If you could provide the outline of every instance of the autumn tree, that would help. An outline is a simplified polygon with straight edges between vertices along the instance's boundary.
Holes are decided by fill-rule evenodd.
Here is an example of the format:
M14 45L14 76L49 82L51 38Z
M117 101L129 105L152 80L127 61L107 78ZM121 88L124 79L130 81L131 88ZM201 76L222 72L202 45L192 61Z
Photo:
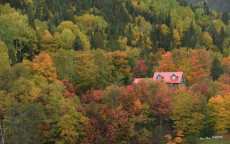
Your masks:
M86 90L92 86L96 84L97 71L98 67L95 63L94 59L93 59L91 54L87 52L78 52L76 56L75 57L74 66L75 64L75 69L77 76L76 84L77 88Z
M0 58L1 56L0 65L0 73L4 70L10 67L10 62L8 54L8 50L5 44L3 43L5 42L0 42Z
M188 79L190 84L193 84L198 78L199 77L206 73L209 74L210 74L211 64L211 59L210 55L207 50L202 49L198 49L200 50L192 50L191 52L191 56L189 60L191 64L191 75L190 79Z
M177 29L174 29L173 32L173 36L174 42L176 46L180 46L181 44L181 37Z
M202 39L203 37L203 43L207 49L211 49L211 45L213 44L213 40L211 36L208 32L204 32L203 35Z
M191 56L191 49L189 49L185 47L182 47L178 49L173 49L172 52L173 61L177 70L178 71L182 71L184 74L186 80L190 80L191 78L191 64L189 60Z
M81 117L80 113L77 111L80 109L80 105L79 100L76 96L72 99L74 100L66 99L61 99L59 103L61 110L58 112L63 114L58 122L58 124L57 125L60 131L60 135L61 139L59 142L64 143L62 142L67 143L71 142L72 143L76 143L79 138L81 125L79 125Z
M216 132L220 135L227 133L227 129L229 129L230 119L229 121L230 116L230 112L229 108L230 104L229 98L230 100L230 96L228 93L227 95L221 96L222 95L218 95L214 97L212 97L209 101L208 106L210 110L209 114L211 117L211 121L214 125L214 128Z
M111 65L113 65L114 69L113 67L112 74L115 79L115 81L119 81L119 79L125 83L129 83L131 80L132 74L130 73L131 69L131 68L128 61L128 55L126 53L119 51L115 51L110 53L112 61L111 60Z
M158 117L160 129L160 135L163 136L163 128L164 124L163 123L165 119L167 124L169 116L169 115L171 111L173 108L172 104L173 94L171 90L167 84L163 82L157 84L156 87L154 94L151 95L153 95L152 98L150 96L148 100L150 104L151 109L152 109L151 111L153 115Z
M90 44L89 39L83 31L80 31L79 27L71 21L64 21L62 22L61 22L59 26L57 28L59 32L60 34L61 32L61 36L64 42L64 43L68 44L64 47L67 49L72 49L73 47L73 45L76 49L76 45L74 45L74 43L75 39L76 41L76 36L78 36L83 46L85 51L91 50L90 49L91 45Z
M79 27L87 33L94 32L96 28L97 29L100 31L104 32L107 27L108 27L108 23L105 21L103 17L99 16L95 16L91 14L84 14L84 15L76 17L77 25L78 23Z
M45 30L41 40L41 49L42 51L51 52L55 51L62 48L63 46L63 44L60 34L56 32L54 35L50 34L50 32L46 30Z
M197 95L190 91L186 91L186 89L184 86L180 86L175 92L175 96L174 96L172 104L173 108L170 117L173 120L175 131L179 131L179 130L183 131L186 136L189 135L198 135L203 127L204 121L203 121L205 117L203 113L202 115L202 108L203 110L202 102L198 95Z
M101 49L97 49L92 51L91 50L92 57L94 61L96 66L98 66L98 69L95 69L96 75L97 76L96 79L96 84L101 87L105 87L109 83L113 81L112 71L114 67L111 63L112 59L110 54L106 53Z
M224 58L223 57L222 64L225 68L225 73L228 75L230 75L230 56Z
M138 61L135 71L135 76L138 77L144 76L148 73L145 72L149 69L148 68L145 64L145 61L143 59L139 58L138 57Z
M37 74L42 75L48 79L49 80L53 80L57 78L56 71L56 70L53 66L53 62L48 53L42 52L44 53L41 53L33 59L32 67L34 72Z
M176 71L175 65L173 61L172 53L170 52L166 52L166 53L162 55L161 60L157 63L159 63L159 66L157 70L160 71L165 72L169 72Z
M61 34L61 37L64 44L64 47L62 47L66 50L73 50L73 46L75 38L75 34L69 29L64 29Z
M64 79L62 81L63 83L66 87L66 93L64 95L65 98L72 99L73 98L75 94L74 89L74 87L72 83L69 83L69 81Z

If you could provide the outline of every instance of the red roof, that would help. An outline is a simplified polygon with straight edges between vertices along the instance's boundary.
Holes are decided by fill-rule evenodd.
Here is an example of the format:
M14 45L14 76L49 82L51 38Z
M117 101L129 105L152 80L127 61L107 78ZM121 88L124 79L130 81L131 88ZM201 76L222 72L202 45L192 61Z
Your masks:
M159 81L163 80L168 83L181 83L182 78L183 76L183 72L155 72L153 78L154 81ZM161 76L162 78L163 79L158 79L157 76ZM172 79L173 74L175 77L176 75L176 79Z
M135 83L135 84L142 80L149 82L153 81L153 79L151 78L135 78L133 83Z

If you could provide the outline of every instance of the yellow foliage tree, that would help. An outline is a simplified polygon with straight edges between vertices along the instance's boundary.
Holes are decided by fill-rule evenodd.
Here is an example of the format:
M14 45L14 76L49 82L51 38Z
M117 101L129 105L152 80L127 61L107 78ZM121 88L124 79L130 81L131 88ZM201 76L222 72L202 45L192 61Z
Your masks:
M218 95L216 97L212 97L209 101L208 106L210 108L210 112L211 120L214 124L214 128L219 135L225 134L230 127L230 94L228 94L224 96Z
M179 32L178 33L177 29L174 29L173 32L173 37L174 41L177 46L181 45L181 40Z
M10 68L10 62L8 54L8 50L4 42L0 42L0 73L4 70L8 68Z
M96 81L97 76L98 66L96 66L91 54L87 52L79 52L75 57L75 68L77 75L78 78L77 83L77 88L87 89L88 88L94 85Z
M203 41L203 43L207 49L210 49L212 44L213 44L213 40L211 36L208 32L204 32L202 37Z
M69 21L65 21L61 23L57 28L60 34L61 32L62 34L62 39L64 38L66 40L65 36L69 36L68 38L71 43L70 45L72 48L73 44L73 43L76 37L76 35L78 35L83 45L85 51L86 51L90 50L91 44L90 46L89 38L84 32L79 29L78 25L73 23L74 22ZM63 31L65 31L65 34L63 34ZM73 33L70 33L71 32Z
M205 116L202 113L202 103L198 95L197 95L191 91L186 91L186 87L182 86L175 91L175 97L174 95L172 106L173 104L173 109L170 118L173 120L174 124L175 131L179 131L179 130L183 131L185 135L188 135L199 134L200 130L203 128L204 120Z

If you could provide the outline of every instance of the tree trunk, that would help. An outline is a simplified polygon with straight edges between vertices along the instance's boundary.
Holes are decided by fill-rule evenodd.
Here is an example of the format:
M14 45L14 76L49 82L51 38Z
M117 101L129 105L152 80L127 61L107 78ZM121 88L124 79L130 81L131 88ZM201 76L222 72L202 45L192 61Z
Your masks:
M1 136L1 144L4 144L5 134L5 127L3 122L2 127L0 122L0 126Z
M162 115L160 115L160 137L163 138L162 133Z

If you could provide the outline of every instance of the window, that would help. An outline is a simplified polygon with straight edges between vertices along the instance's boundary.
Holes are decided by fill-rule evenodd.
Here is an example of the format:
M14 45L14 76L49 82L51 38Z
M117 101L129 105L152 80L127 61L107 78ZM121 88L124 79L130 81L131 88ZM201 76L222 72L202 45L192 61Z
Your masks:
M161 80L163 77L160 75L158 75L157 78L159 80Z
M176 78L177 80L177 76L173 74L171 77L171 79L175 80Z

